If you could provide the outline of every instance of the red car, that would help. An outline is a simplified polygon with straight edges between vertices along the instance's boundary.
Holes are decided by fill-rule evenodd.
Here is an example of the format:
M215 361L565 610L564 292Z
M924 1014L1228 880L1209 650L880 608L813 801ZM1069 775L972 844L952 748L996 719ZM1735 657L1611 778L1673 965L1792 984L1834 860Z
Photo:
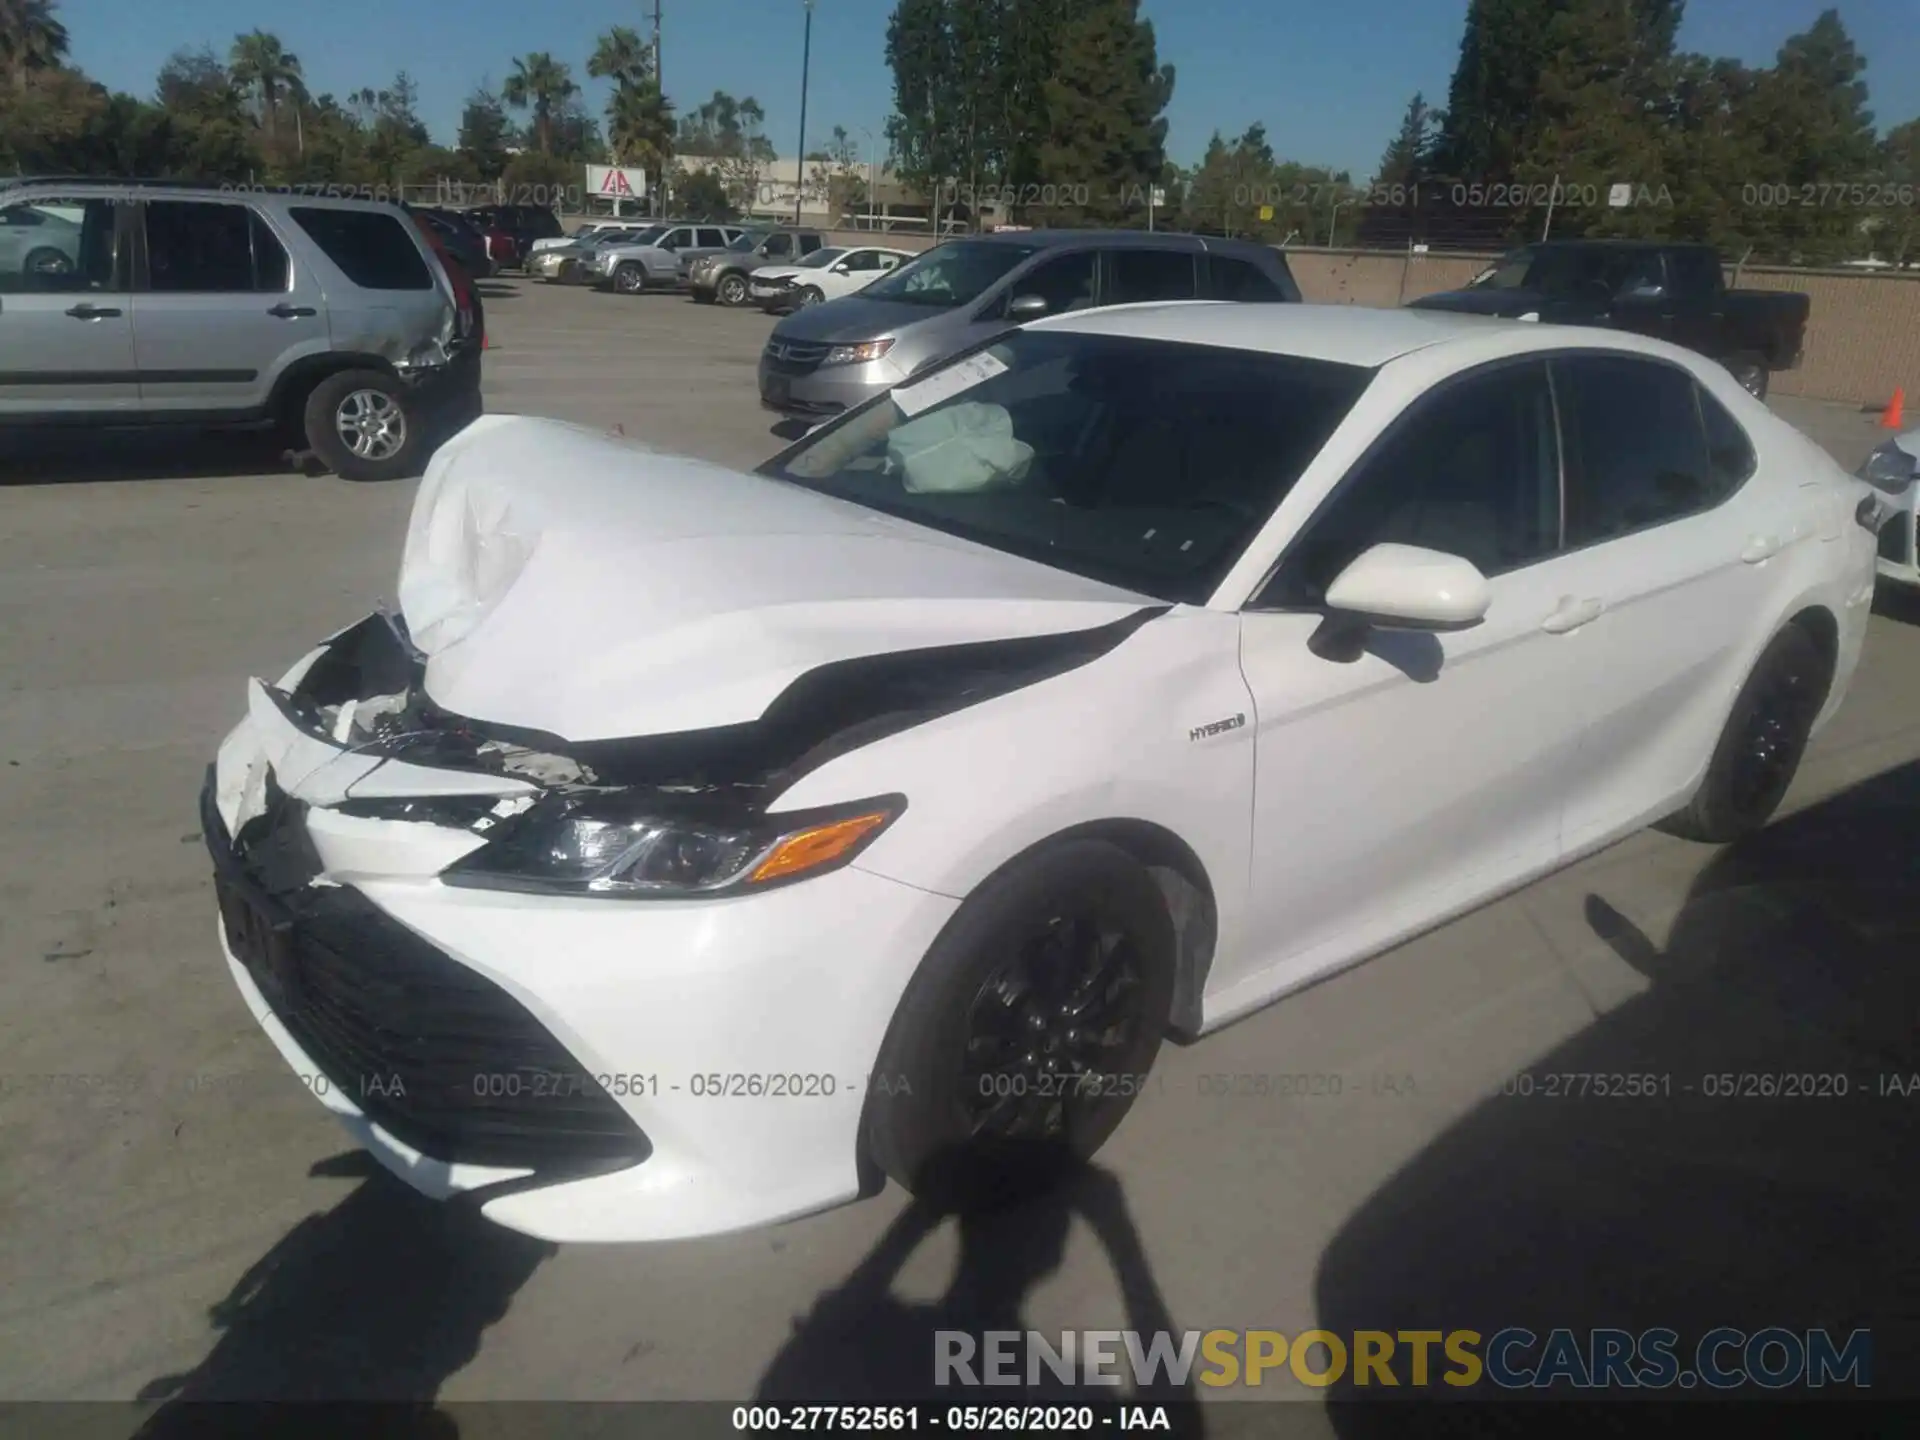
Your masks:
M495 226L487 226L482 231L488 257L496 270L519 265L521 261L519 247L513 236Z

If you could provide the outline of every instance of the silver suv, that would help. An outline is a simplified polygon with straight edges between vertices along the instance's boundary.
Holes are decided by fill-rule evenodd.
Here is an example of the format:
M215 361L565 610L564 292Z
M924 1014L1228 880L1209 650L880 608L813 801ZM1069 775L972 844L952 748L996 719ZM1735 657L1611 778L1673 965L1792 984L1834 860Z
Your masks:
M1003 232L960 238L932 248L858 292L795 311L775 327L759 362L761 404L793 417L830 417L886 392L920 370L1029 319L1076 310L1131 303L1202 299L1250 303L1299 303L1301 294L1279 250L1251 242L1169 232L1059 230Z
M690 269L696 261L723 252L747 231L742 226L688 223L667 226L636 241L603 247L598 253L598 279L624 294L636 294L655 288L683 289L688 286Z
M349 480L384 480L416 473L438 438L479 413L481 318L472 285L404 212L392 204L301 193L64 178L0 182L0 426L181 424L278 426L299 437L328 467Z

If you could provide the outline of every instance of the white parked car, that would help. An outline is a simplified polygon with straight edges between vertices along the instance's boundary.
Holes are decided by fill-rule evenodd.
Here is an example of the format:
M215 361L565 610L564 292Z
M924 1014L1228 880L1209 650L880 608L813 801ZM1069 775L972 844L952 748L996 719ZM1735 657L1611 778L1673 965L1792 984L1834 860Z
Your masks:
M749 298L771 312L804 307L857 292L914 257L912 252L876 247L824 248L794 264L764 267L753 272L749 279Z
M1138 1094L1165 1034L1190 1039L1654 822L1714 842L1763 825L1854 675L1870 613L1880 497L1699 355L1625 334L1388 309L1187 303L1076 311L1008 333L833 421L748 475L547 420L488 415L439 451L415 499L393 616L369 616L249 694L202 798L232 978L277 1048L362 1145L429 1195L464 1193L502 1225L554 1240L662 1240L756 1226L851 1200L885 1182L972 1202L1101 1146Z
M1913 483L1920 468L1920 429L1889 439L1870 456L1860 474L1890 495L1889 516L1880 531L1878 571L1886 580L1920 588L1920 486Z

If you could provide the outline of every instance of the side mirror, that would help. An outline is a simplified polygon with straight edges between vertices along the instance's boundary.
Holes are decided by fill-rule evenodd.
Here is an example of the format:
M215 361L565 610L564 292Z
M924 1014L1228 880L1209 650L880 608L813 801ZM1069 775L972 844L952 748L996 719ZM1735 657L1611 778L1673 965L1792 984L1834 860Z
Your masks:
M1453 554L1404 544L1386 543L1372 546L1349 564L1330 585L1324 598L1329 614L1309 644L1320 657L1347 662L1362 654L1366 632L1372 628L1449 631L1469 628L1483 620L1492 599L1487 579L1470 561Z
M1920 459L1900 446L1897 441L1889 440L1874 451L1859 469L1859 476L1877 489L1891 496L1902 496L1914 485L1916 478L1920 476Z
M1009 319L1016 320L1031 319L1048 313L1049 305L1044 297L1031 293L1015 295L1010 301L1007 313Z

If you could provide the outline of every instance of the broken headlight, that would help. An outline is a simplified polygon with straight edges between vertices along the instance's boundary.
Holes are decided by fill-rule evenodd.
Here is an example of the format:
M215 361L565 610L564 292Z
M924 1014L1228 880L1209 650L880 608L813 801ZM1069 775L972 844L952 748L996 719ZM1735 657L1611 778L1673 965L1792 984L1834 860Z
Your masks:
M616 898L683 898L754 890L822 873L846 865L905 810L904 797L890 796L830 809L777 815L673 813L659 805L657 794L622 791L589 791L549 797L502 827L488 843L443 871L440 878L449 885Z

